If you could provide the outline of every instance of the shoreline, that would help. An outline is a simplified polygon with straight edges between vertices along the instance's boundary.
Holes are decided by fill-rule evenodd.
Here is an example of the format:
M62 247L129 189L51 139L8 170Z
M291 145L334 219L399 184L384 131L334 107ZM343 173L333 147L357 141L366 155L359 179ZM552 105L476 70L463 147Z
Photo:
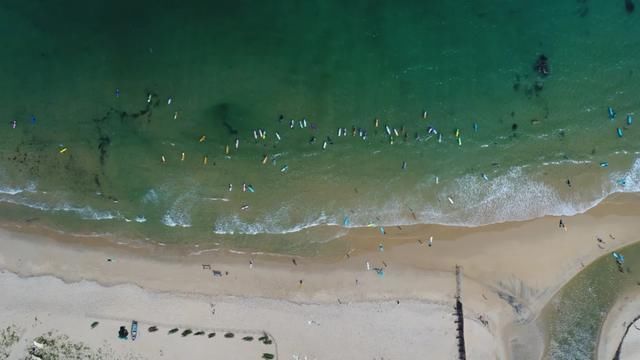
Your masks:
M639 194L615 194L585 213L563 219L569 231L558 229L558 217L549 216L527 221L496 224L473 228L461 228L432 225L422 225L388 228L387 235L381 235L376 228L353 229L339 240L350 255L303 257L288 255L233 254L228 250L205 252L198 255L188 255L192 249L157 246L135 247L110 243L99 238L83 239L39 233L32 225L0 231L0 268L27 278L51 275L71 284L86 280L111 287L132 283L147 291L171 294L198 294L202 296L271 299L293 303L329 306L333 304L369 304L377 302L424 302L446 308L454 303L455 287L454 266L461 265L463 269L462 301L465 307L465 324L480 325L467 339L469 348L484 354L493 353L495 358L513 358L519 343L530 334L543 307L559 289L583 267L605 253L640 240L635 237L640 231L640 226L635 220L640 214ZM542 334L538 334L538 343L526 352L534 359L544 351ZM366 269L366 262L385 271L383 278ZM597 248L596 236L607 237L605 249ZM211 270L230 273L221 277L212 277ZM439 325L454 328L452 317ZM433 247L428 247L425 240L434 236ZM382 243L385 251L377 250ZM607 238L611 233L616 240ZM203 269L203 264L212 268Z

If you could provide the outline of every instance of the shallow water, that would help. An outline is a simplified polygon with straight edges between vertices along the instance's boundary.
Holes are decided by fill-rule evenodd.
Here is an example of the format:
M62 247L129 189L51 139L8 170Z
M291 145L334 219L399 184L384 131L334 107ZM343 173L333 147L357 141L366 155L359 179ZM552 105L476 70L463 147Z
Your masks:
M636 273L636 267L640 262L640 243L623 248L619 252L625 257L624 273L620 272L610 252L585 268L560 290L543 310L542 322L547 330L547 337L549 345L545 355L545 359L572 360L595 359L600 330L608 313L618 298L640 284L640 274Z
M585 1L523 3L508 1L418 2L326 1L308 2L190 1L179 4L161 1L107 1L54 3L10 0L0 3L0 27L9 34L0 61L3 129L0 142L0 215L13 220L33 218L62 230L110 234L168 242L208 242L281 251L299 250L331 240L346 231L339 227L420 223L474 225L585 211L611 192L640 190L636 125L625 125L626 115L640 109L637 93L638 38L631 29L640 21L637 14L626 14L623 4ZM538 54L548 55L552 74L543 78L532 69ZM443 141L427 132L428 125L438 129ZM607 106L618 112L615 120L608 120ZM242 192L242 183L251 184L256 193ZM267 131L264 139L253 137L256 129ZM316 224L338 224L318 231ZM623 128L624 137L616 137L617 127ZM346 136L338 136L338 128L346 128Z

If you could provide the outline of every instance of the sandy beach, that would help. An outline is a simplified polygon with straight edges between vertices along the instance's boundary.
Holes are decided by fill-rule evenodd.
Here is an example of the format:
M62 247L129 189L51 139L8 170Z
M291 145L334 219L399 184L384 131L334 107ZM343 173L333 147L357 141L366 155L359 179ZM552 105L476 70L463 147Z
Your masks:
M96 349L102 347L122 358L174 358L187 349L197 349L192 358L203 358L212 354L230 359L259 359L263 353L275 353L279 359L381 359L410 358L426 354L439 359L457 358L454 310L456 288L455 265L462 266L462 296L467 359L540 359L545 341L534 320L551 296L576 273L599 256L636 241L640 228L638 195L614 195L586 213L563 219L567 230L559 229L557 216L471 228L462 228L424 225L388 229L386 236L371 228L352 229L341 239L351 250L347 256L305 258L164 247L122 245L98 238L80 238L47 232L35 224L7 224L0 234L0 287L7 290L0 301L4 311L0 312L2 327L16 326L21 340L11 347L9 359L19 359L34 338L51 330ZM131 320L139 321L141 332L136 342L117 340L118 326L129 326ZM166 334L173 327L218 334L213 337L188 335ZM265 331L274 341L270 346L256 340ZM599 236L608 239L601 249L595 238ZM236 332L234 339L223 338L225 332ZM147 328L156 325L159 331L149 334ZM96 320L101 323L92 331L89 325ZM244 336L252 336L254 341L241 341ZM433 235L433 246L426 245ZM215 269L222 276L212 276Z

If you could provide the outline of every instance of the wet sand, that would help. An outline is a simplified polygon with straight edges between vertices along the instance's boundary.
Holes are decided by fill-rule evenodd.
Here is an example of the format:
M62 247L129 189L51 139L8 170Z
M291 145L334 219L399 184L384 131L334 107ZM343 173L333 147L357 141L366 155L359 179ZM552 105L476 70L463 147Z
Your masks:
M248 328L261 328L272 333L278 343L281 359L302 353L319 358L341 358L350 354L358 358L384 357L403 358L435 351L445 357L455 350L455 325L452 313L456 286L454 270L456 264L463 268L462 299L465 309L465 333L469 358L539 358L544 348L543 336L533 323L542 308L558 289L585 266L603 254L636 241L639 232L640 195L612 195L587 213L563 219L567 230L559 229L557 217L545 217L529 221L498 224L474 228L463 228L423 225L388 229L384 236L375 228L352 229L339 241L350 255L303 258L284 256L233 253L227 250L207 251L203 249L154 246L119 245L99 238L77 238L52 234L30 224L13 224L0 232L0 268L32 279L14 279L5 273L2 280L9 288L22 287L23 291L11 292L6 298L9 308L21 305L20 314L46 312L61 315L60 308L73 307L88 294L72 295L74 287L97 289L98 298L118 297L119 307L109 307L100 301L92 305L94 312L107 319L137 318L137 297L129 297L123 289L134 285L139 297L150 297L150 307L159 309L140 317L145 323L184 324L191 326L214 327L212 322L205 320L208 303L214 301L229 307L225 324L228 328L243 328L243 313L261 320ZM319 341L308 321L310 316L321 324L322 334L331 334L327 340ZM42 294L30 281L59 284ZM4 323L13 321L24 327L29 326L19 316L6 315ZM55 321L58 331L70 333L74 327ZM162 309L154 300L158 295L170 298ZM50 294L55 301L39 302L27 301ZM143 347L130 349L150 358L154 355ZM366 263L385 272L383 277L368 269ZM80 311L76 315L91 323L89 313ZM604 249L598 248L597 235L605 240ZM41 276L52 276L65 280L65 284ZM215 278L211 270L220 271L223 275ZM200 305L181 305L188 300ZM305 312L304 307L313 307L313 312ZM426 245L433 235L433 246Z

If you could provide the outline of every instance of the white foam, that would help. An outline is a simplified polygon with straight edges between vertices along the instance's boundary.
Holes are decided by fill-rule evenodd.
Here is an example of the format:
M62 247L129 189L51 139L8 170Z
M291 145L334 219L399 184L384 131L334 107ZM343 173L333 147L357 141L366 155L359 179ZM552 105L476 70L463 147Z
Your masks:
M36 187L34 183L28 183L27 186L23 188L19 187L15 187L0 185L0 194L15 195L25 192L30 192L32 193L36 191Z
M43 211L60 212L70 212L78 214L82 220L106 220L123 219L124 217L118 212L104 211L96 210L88 206L80 207L71 205L67 203L64 203L52 206L41 202L35 202L24 199L4 198L0 198L0 201L17 205L25 206L34 209Z
M272 215L264 216L251 223L243 221L238 215L224 217L217 219L213 227L213 233L224 235L243 234L247 235L266 234L281 234L294 233L309 228L322 225L337 225L337 221L327 216L323 213L315 217L309 216L303 221L295 225L287 225L291 222L288 212L283 207L281 210Z
M542 164L543 166L556 165L563 165L568 164L577 165L590 164L594 162L590 160L573 160L567 159L565 160L556 161L544 162Z
M615 172L611 174L610 179L613 188L611 192L640 192L640 158L636 159L629 170L625 172ZM620 184L621 180L624 184Z
M192 226L191 221L190 209L193 205L194 197L192 193L187 193L178 197L174 202L170 209L167 210L162 219L162 223L167 226L172 227L182 227L184 228Z
M187 214L169 211L169 212L164 215L162 219L162 223L167 226L172 227L191 227L190 218Z
M157 193L154 189L149 189L145 194L142 199L143 203L157 203L159 199L159 197Z

